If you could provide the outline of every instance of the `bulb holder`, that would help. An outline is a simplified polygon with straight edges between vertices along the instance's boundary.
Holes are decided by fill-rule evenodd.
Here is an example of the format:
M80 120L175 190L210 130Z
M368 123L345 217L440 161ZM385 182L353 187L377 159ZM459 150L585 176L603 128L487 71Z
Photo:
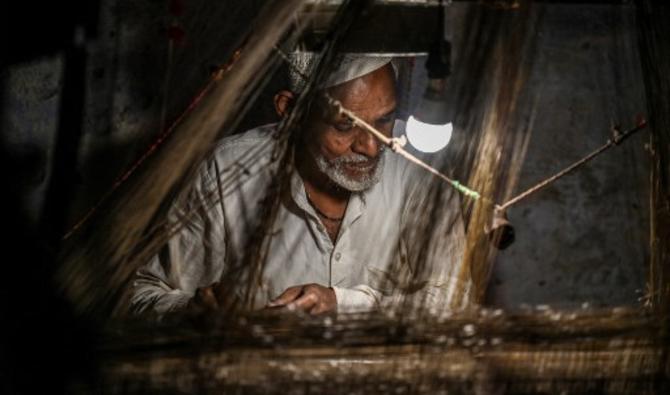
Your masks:
M505 211L503 211L496 209L492 218L491 224L485 227L485 231L492 245L501 250L508 248L515 240L515 230L511 223L508 219Z
M431 79L428 83L426 90L413 115L416 119L424 123L435 125L444 125L452 121L452 116L450 113L448 104L445 98L446 79Z

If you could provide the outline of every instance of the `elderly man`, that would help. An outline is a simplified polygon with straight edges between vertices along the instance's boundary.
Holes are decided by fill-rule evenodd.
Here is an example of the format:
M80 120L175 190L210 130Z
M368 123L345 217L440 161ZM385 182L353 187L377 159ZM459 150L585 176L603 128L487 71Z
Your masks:
M387 154L378 140L344 116L328 109L326 103L318 100L312 106L294 148L294 169L290 181L290 196L283 197L269 234L268 252L264 259L261 279L254 292L255 308L285 308L313 314L366 311L400 306L410 298L413 305L443 311L466 306L470 286L469 271L462 267L464 233L457 196L451 189L431 195L416 168L394 155ZM273 132L278 128L273 123L222 140L200 170L189 192L175 203L169 218L187 223L137 275L132 302L135 312L150 311L161 314L195 305L218 307L222 288L241 294L240 284L221 282L234 261L238 267L257 228L261 203L275 174L276 159L272 159ZM395 74L390 58L339 56L337 66L318 87L386 135L392 135L395 121L396 101ZM291 91L281 91L275 97L275 108L280 117L286 116L303 82L294 72ZM308 72L315 58L304 54L293 57L297 66ZM430 223L419 224L429 216Z

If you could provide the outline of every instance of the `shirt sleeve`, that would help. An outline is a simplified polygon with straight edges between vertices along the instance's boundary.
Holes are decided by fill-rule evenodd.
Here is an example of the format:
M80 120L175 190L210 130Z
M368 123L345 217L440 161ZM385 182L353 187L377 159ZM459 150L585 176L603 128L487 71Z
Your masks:
M336 287L332 287L336 296L338 313L351 313L371 311L374 310L381 301L381 293L370 286L365 284L360 284L351 288Z
M218 280L223 270L225 251L225 225L218 187L207 166L203 165L196 175L195 180L187 191L175 201L168 212L166 233L169 238L165 244L144 266L139 269L132 284L131 309L134 313L154 313L160 315L179 310L185 307L198 288L212 284Z

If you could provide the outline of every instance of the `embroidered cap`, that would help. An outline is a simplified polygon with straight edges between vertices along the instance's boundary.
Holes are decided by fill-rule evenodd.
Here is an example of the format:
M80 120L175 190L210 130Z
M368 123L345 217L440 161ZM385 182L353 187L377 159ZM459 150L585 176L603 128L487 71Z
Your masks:
M355 54L342 54L335 57L335 62L337 63L323 81L318 84L319 89L329 88L358 78L374 71L392 62L393 56L375 56ZM308 76L313 72L318 60L319 55L313 52L301 51L294 51L290 56L293 67L289 68L290 87L293 92L300 92L305 86L306 82L303 75Z

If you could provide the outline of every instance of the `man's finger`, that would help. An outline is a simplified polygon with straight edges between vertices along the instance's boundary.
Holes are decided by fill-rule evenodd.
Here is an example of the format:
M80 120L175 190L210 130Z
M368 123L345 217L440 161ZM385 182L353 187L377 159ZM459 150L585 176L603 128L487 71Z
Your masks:
M304 286L295 286L287 289L278 297L268 303L267 307L274 307L287 305L287 304L292 302L301 295Z
M214 294L212 287L208 287L204 288L199 288L196 292L194 299L195 304L198 306L210 309L218 309L219 307L218 302Z
M287 308L294 310L300 310L307 311L311 309L319 303L319 298L317 294L312 292L307 292L301 296L291 303L287 305Z
M322 303L317 303L309 310L309 314L312 315L319 315L327 312L328 308L326 304Z

